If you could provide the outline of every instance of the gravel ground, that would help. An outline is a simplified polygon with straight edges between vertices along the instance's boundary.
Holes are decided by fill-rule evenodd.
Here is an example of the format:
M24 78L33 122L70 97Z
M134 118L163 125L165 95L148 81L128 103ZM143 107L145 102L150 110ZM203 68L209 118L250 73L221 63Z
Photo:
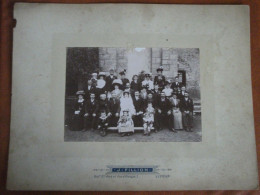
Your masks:
M92 142L199 142L202 140L201 121L201 116L197 115L194 116L193 125L193 132L179 131L176 133L174 133L168 130L169 129L164 129L156 133L152 131L151 135L149 136L143 136L143 131L135 131L134 135L122 137L116 132L118 131L108 131L108 134L104 137L100 136L98 131L91 131L89 130L84 132L78 131L71 131L66 125L65 128L65 132L64 139L65 141L78 142L88 141Z

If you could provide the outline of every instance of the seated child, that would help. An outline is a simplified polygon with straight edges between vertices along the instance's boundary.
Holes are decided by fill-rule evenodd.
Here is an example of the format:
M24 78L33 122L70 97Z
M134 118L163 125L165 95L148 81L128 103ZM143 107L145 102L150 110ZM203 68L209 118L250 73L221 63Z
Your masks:
M152 101L149 101L146 109L144 115L143 119L144 135L146 135L150 136L150 133L153 126L154 120L154 116L155 110L152 105Z
M106 114L105 110L102 110L100 114L100 117L98 119L98 130L100 131L100 135L102 136L106 136L107 132L108 124L108 116Z
M134 133L134 124L132 119L129 113L129 111L130 110L127 109L123 110L123 114L120 118L118 122L118 129L119 133L122 137L126 135L130 135Z

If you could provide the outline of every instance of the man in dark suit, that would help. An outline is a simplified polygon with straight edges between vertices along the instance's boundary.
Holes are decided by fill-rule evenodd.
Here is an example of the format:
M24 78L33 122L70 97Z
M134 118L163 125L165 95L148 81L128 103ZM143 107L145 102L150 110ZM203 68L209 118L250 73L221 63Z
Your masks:
M187 87L183 86L182 85L181 90L178 96L179 96L180 101L182 101L185 96L186 88Z
M84 118L85 116L85 127L84 131L85 131L90 127L91 129L95 129L95 119L97 115L96 114L97 102L95 98L95 94L94 93L90 93L90 98L91 99L87 100L85 107L85 113Z
M174 127L173 122L172 105L169 100L165 97L165 93L163 91L161 94L161 97L157 104L155 115L155 129L156 131L161 130L164 122L167 124L169 130L174 132L177 133L177 131L175 131L173 127Z
M165 81L165 76L162 75L163 69L163 67L159 67L157 70L157 76L155 76L154 80L154 84L158 84L159 88L159 90L163 90L166 80Z
M115 79L117 79L117 78L114 74L114 70L112 69L110 69L110 75L106 77L106 88L105 86L106 90L106 91L110 91L110 93L113 89L113 88L112 84Z
M120 102L117 98L117 95L116 94L112 92L112 98L109 100L108 105L109 114L107 115L110 115L109 122L109 126L111 126L116 127L117 125L118 119L119 121L120 107Z
M175 93L177 93L179 88L181 88L181 83L179 83L179 78L177 77L175 77L175 82L172 83L171 87Z
M90 98L90 94L92 93L96 94L96 87L93 85L92 80L88 80L88 84L87 85L84 89L85 95L85 100L89 100Z
M140 96L140 94L137 90L134 94L133 101L134 106L136 111L136 114L133 119L134 123L134 126L137 127L142 127L143 125L143 121L142 117L144 112L144 104L143 106L144 102L143 100Z
M186 90L185 93L184 97L181 101L180 110L181 108L183 123L183 127L185 131L192 132L192 128L193 118L193 101L189 96L188 92Z
M159 89L159 85L157 83L156 85L155 83L154 88L152 91L153 96L154 108L157 107L157 102L159 101L161 92Z

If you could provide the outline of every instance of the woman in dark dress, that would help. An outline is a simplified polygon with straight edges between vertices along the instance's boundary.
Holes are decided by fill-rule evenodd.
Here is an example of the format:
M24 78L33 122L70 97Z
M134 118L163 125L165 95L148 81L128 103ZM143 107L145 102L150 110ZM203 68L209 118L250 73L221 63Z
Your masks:
M79 91L75 94L77 95L77 100L75 104L74 105L74 110L72 124L72 130L77 131L83 130L84 128L84 110L85 104L84 95L84 91Z
M139 80L138 82L138 77L139 76L135 75L132 77L131 88L133 91L133 92L138 91L142 90L140 88L140 85L141 87Z

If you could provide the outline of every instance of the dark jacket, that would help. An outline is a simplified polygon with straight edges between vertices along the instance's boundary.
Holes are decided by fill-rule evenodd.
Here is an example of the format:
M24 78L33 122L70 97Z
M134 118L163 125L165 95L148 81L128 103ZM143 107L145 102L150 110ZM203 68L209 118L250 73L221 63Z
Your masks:
M113 80L117 79L117 77L113 75L112 79L110 76L111 75L107 76L106 80L106 84L105 89L106 87L106 91L112 91L114 89L112 85L113 81Z
M92 85L89 90L87 85L84 89L85 95L85 99L88 99L86 100L90 99L90 93L94 93L96 96L96 87Z
M168 99L166 97L164 101L163 102L160 98L157 105L157 111L159 108L162 112L164 114L171 110L172 109L172 105Z
M139 111L144 112L144 100L141 98L140 97L137 101L134 96L133 98L133 102L136 112L141 112Z
M77 101L74 105L74 111L80 111L80 115L83 115L85 112L85 101L86 103L85 99L83 102L78 102L78 99Z
M137 82L136 84L133 80L131 83L131 89L134 91L140 91L141 89L141 85L137 80Z
M187 111L193 112L193 100L190 98L189 97L186 101L184 97L181 101L180 106L180 108L182 112Z
M115 98L115 102L113 98L111 98L108 102L108 109L110 113L111 111L111 114L115 115L117 112L119 115L120 111L120 101L116 99Z
M93 104L90 99L88 100L87 101L85 107L85 113L91 114L95 113L95 112L97 105L97 100L95 100L94 99Z
M165 76L160 76L162 77L160 80L158 76L155 76L154 80L154 84L158 84L160 89L164 88L166 80L165 82Z
M126 78L120 80L122 80L122 87L124 91L126 84L127 83L129 83L129 80Z
M177 82L173 82L171 86L172 89L176 92L177 92L178 88L181 88L181 83L180 82L176 83Z
M160 95L161 91L160 90L156 91L153 89L152 92L153 96L154 106L157 107L157 104L160 99Z
M109 111L108 103L107 100L99 100L96 108L95 113L99 115L102 110L104 110L106 113L106 115Z

